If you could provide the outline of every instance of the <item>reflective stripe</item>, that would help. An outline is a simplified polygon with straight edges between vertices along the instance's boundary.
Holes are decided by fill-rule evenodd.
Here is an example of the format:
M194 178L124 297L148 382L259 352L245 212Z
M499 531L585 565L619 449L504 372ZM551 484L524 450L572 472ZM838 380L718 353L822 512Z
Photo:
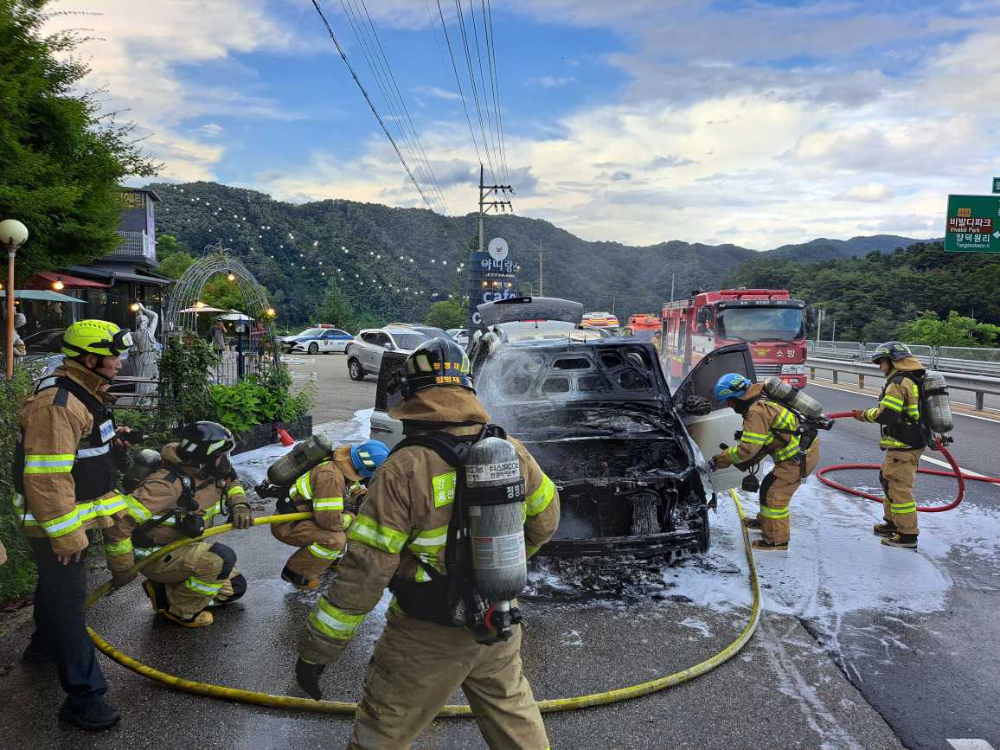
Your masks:
M769 436L768 434L761 434L743 431L740 440L747 443L762 445L766 444Z
M787 429L795 422L794 415L787 409L783 408L773 423L773 427L780 429Z
M13 507L18 517L22 519L25 526L42 527L50 537L59 537L68 534L81 527L85 523L100 517L109 517L127 509L123 495L117 495L107 498L90 502L76 504L73 510L61 516L41 522L25 511L25 501L22 495L15 493L12 501Z
M130 538L127 538L119 543L104 544L104 550L107 555L123 555L133 551L133 545Z
M917 512L917 507L915 502L911 502L907 503L890 503L890 509L895 514L905 514Z
M133 550L134 555L137 560L143 559L151 555L162 548L163 545L159 546L151 547L135 547Z
M209 596L213 596L219 593L223 585L222 581L214 582L206 582L193 576L188 578L184 582L185 588L197 593Z
M772 509L766 506L760 506L760 512L763 517L774 520L780 520L789 517L789 510L787 506L785 508L777 509Z
M889 396L884 396L881 401L881 405L886 408L898 413L901 413L903 409L904 403L901 399Z
M343 555L341 551L331 549L317 543L312 543L307 548L310 553L315 557L325 560L331 561L336 560Z
M527 545L526 548L526 556L529 558L533 556L540 548L539 546L535 546Z
M357 615L349 614L329 603L326 598L321 596L316 606L309 615L309 621L320 633L330 638L343 641L352 639L366 616L365 614Z
M245 489L239 485L234 485L226 491L227 498L231 499L236 496L242 495L246 495Z
M24 526L36 527L40 525L36 519L29 513L25 509L24 497L19 493L15 493L12 499L12 504L15 514Z
M530 517L536 516L545 511L555 496L556 489L554 484L548 476L543 474L543 480L541 485L527 498L526 503L527 515Z
M309 477L309 471L298 478L293 485L293 490L296 492L297 496L303 499L312 499L312 494L311 483Z
M80 528L82 525L78 508L74 508L74 510L57 518L46 521L42 521L41 524L49 537L59 537L70 533Z
M403 548L407 541L406 535L399 531L390 527L380 525L373 519L367 515L359 514L355 519L349 530L349 539L361 542L371 547L393 554L398 554Z
M76 454L77 458L91 458L109 453L111 449L110 443L94 448L79 449Z
M909 449L912 447L892 437L885 436L880 441L880 447L889 448Z
M67 473L71 472L74 462L74 454L26 454L25 458L24 475Z
M127 508L128 515L135 520L141 522L149 521L153 517L151 512L131 495L125 494L121 497Z
M333 497L313 500L313 511L342 511L344 507L343 497Z
M737 461L739 457L739 445L732 445L727 450L727 454L733 462Z
M864 412L864 416L867 422L873 422L876 420L878 413L878 407L873 407Z
M787 460L795 456L799 452L800 441L797 436L793 436L787 446L778 451L774 455L774 460L777 462Z
M436 553L445 548L447 540L448 525L437 528L418 532L408 543L408 547L416 553Z

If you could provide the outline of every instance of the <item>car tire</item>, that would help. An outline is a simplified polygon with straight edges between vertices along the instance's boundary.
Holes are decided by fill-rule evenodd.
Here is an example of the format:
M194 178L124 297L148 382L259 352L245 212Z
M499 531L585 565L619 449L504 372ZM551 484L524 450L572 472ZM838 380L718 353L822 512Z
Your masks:
M350 378L355 381L362 381L365 377L365 373L360 361L355 358L351 358L348 362L348 373Z
M707 506L701 509L700 515L702 526L699 536L699 552L704 553L709 550L711 538L711 532L709 518L709 510Z
M318 353L319 349L317 343L313 343L309 345L308 350L307 350L309 354L314 355Z

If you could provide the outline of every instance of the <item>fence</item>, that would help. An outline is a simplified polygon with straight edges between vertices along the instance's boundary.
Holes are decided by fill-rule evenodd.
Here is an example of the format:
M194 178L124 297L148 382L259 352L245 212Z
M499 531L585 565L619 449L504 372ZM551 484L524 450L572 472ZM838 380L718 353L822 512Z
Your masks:
M1000 348L952 347L932 347L924 345L907 345L913 353L927 367L946 372L964 373L1000 377ZM809 340L807 344L809 357L852 362L869 362L878 343L815 341Z

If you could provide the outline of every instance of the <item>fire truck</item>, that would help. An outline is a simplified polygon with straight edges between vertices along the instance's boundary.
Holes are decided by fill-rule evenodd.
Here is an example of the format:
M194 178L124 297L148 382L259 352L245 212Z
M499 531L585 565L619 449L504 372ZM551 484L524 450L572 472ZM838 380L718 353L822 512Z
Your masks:
M695 292L688 299L664 304L661 315L663 327L659 349L664 371L673 383L679 382L705 355L722 346L743 341L748 343L758 379L776 375L798 389L806 386L806 344L804 312L805 303L791 298L787 290L751 289L742 288L707 292Z
M660 334L662 327L662 320L654 314L648 313L638 313L630 316L622 334L629 336L633 336L645 341L653 341L655 345L659 345Z
M581 326L587 328L616 328L620 325L618 319L614 314L607 312L590 312L583 315Z

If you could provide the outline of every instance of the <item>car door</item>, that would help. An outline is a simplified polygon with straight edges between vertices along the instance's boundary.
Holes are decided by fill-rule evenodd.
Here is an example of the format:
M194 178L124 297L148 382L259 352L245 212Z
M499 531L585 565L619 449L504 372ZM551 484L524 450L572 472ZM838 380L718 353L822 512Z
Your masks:
M337 329L333 329L331 338L330 351L335 352L345 352L347 344L352 338L347 332Z
M674 392L673 398L674 406L682 418L692 438L707 460L720 452L720 444L731 445L735 443L734 433L742 428L742 417L724 404L715 400L713 394L715 384L722 375L729 373L740 373L755 382L756 376L749 348L744 341L717 349L704 356L683 380ZM744 473L734 466L713 473L716 492L722 492L739 486Z
M372 372L377 373L380 371L382 358L387 348L396 348L389 334L382 331L378 332L374 347L372 347L372 357L371 368Z
M361 334L363 344L360 348L360 359L365 370L369 372L378 372L374 364L374 352L377 348L376 343L378 336L378 331L368 331Z
M397 380L402 372L407 356L401 353L388 351L383 354L376 389L374 409L370 421L371 437L381 441L391 448L403 439L402 423L387 414L388 410L399 403L402 397Z
M334 352L336 336L336 331L332 330L328 330L323 333L320 347L322 352L327 353Z

